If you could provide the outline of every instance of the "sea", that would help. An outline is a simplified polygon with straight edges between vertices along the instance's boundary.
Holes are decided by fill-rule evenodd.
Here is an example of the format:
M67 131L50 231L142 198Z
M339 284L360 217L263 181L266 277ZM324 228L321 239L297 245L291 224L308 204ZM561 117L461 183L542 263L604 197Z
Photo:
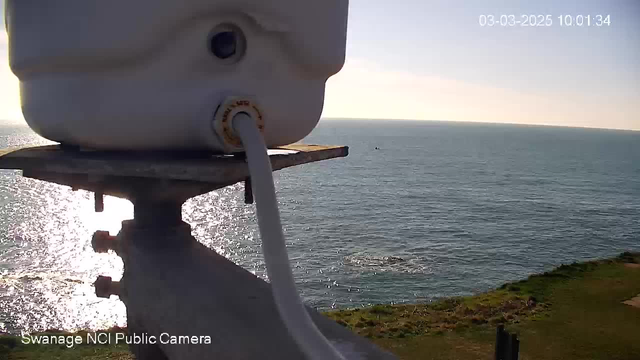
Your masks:
M615 256L623 251L640 251L640 132L573 128L448 122L324 119L303 142L313 144L349 145L350 156L282 170L275 173L277 193L292 268L301 295L307 303L321 310L359 307L374 304L422 303L445 297L476 294L571 262ZM92 284L99 274L120 279L123 262L114 254L94 254L90 242L94 230L107 230L116 235L122 221L133 217L133 206L127 200L106 197L104 213L95 213L92 193L21 177L18 171L0 170L0 332L17 333L23 331L97 329L126 325L125 307L117 298L97 299ZM244 203L243 186L238 184L188 200L182 213L200 242L260 277L267 279L254 207ZM23 125L0 123L0 148L50 143Z

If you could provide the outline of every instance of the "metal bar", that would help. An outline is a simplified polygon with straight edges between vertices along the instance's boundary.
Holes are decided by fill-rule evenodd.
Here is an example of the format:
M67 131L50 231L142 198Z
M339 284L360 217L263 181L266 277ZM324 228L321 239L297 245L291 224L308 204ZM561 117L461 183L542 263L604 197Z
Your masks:
M103 212L104 210L104 194L101 192L94 192L94 207L95 212Z
M244 185L244 200L245 204L253 204L254 202L253 192L252 188L251 177L247 177L245 180Z

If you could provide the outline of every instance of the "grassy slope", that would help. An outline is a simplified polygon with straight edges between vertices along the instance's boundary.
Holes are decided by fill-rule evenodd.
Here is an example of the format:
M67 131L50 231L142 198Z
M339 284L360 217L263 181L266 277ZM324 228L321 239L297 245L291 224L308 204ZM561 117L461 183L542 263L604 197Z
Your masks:
M496 324L504 323L509 331L518 333L521 341L521 360L569 359L640 360L640 310L620 303L640 293L640 269L627 267L623 263L640 263L640 254L625 254L615 259L562 266L548 273L532 276L525 280L505 285L499 289L475 296L449 299L426 305L378 305L367 309L331 311L328 316L406 359L453 359L462 360L493 359ZM109 359L132 360L125 346L111 347L80 346L70 350L61 347L23 346L14 338L0 338L0 359L71 359Z
M330 316L392 351L404 359L493 359L496 323L504 323L509 331L518 333L521 341L521 360L574 359L640 360L640 310L620 303L640 293L640 269L625 267L624 262L640 262L640 254L627 254L616 259L562 266L549 273L532 276L527 280L505 285L500 289L473 297L450 299L430 305L414 306L377 306L366 310L333 312ZM526 306L531 296L537 300L536 306Z

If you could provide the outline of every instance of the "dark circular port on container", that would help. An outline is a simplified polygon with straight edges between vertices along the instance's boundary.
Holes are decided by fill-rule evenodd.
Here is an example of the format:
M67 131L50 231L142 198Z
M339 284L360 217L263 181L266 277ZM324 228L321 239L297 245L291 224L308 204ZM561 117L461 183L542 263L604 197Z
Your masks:
M225 63L234 63L240 60L244 54L246 49L246 41L243 32L237 26L230 24L222 24L213 29L208 39L208 48L211 54Z

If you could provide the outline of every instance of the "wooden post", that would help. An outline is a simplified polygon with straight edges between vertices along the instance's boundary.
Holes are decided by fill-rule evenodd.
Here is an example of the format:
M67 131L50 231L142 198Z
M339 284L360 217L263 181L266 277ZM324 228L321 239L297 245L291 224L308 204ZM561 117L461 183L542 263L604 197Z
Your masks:
M518 360L519 356L519 340L516 334L511 334L504 330L504 325L499 325L497 328L496 337L495 360Z
M510 349L509 360L518 360L519 356L519 341L516 334L512 334L511 336Z
M500 325L497 327L496 336L495 356L495 360L504 360L503 354L504 354L505 345L504 340L504 325Z

